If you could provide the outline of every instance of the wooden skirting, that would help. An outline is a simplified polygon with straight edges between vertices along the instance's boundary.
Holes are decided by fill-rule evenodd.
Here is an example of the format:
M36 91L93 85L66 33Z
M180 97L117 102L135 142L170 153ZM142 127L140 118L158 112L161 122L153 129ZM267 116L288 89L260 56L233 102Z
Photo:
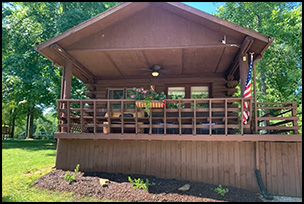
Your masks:
M90 133L62 133L56 132L58 133L54 133L54 137L58 139L92 139L97 140L95 139L118 140L155 140L160 141L158 140L165 141L240 141L238 142L245 141L289 141L302 142L302 135L298 134L294 135L257 135L253 134L235 135L201 135L181 134L183 135L175 134L150 134L152 135L146 134L119 134L112 133L108 134L96 133L98 134Z
M126 174L140 174L153 175L162 178L170 178L193 181L203 182L217 185L220 184L224 186L233 186L249 190L253 192L260 192L255 174L255 142L202 141L150 141L144 140L140 141L134 140L99 140L59 139L58 143L56 163L56 168L67 170L72 170L80 163L80 171L91 172L101 171L104 172L118 172ZM262 178L268 192L277 195L302 196L302 142L259 142L259 164Z

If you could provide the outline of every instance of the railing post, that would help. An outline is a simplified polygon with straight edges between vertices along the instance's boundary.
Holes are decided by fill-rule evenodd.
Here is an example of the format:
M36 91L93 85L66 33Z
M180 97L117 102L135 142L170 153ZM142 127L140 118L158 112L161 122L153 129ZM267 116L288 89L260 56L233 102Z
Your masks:
M296 102L292 102L292 117L296 117L297 113L296 112L297 105L296 107ZM293 127L297 127L298 125L297 126L297 121L295 118L293 121ZM298 134L298 130L296 128L294 131L294 134Z
M167 126L166 117L166 108L167 104L165 102L163 109L164 107L164 133L166 136L166 126L167 128L166 124Z
M107 103L107 107L108 111L107 109L108 115L108 123L107 134L109 134L111 130L111 123L110 125L111 121L110 119L111 113L110 101L108 99Z

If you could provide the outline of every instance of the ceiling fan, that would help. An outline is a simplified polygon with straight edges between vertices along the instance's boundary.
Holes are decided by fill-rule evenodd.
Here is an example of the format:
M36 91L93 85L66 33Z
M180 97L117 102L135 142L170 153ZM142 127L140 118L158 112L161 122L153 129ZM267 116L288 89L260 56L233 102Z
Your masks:
M166 73L172 71L170 70L165 70L160 68L163 68L159 65L154 65L150 66L150 68L144 68L140 69L143 71L147 71L147 73L142 74L145 75L152 74L153 77L155 77L159 76L160 73Z

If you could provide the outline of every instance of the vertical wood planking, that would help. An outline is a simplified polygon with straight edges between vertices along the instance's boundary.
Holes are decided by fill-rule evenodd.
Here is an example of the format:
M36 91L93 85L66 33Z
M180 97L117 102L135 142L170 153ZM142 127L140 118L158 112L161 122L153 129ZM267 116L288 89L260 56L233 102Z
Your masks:
M241 110L240 119L241 127L240 125L241 130L241 134L243 137L243 110L244 106L243 108L244 99L242 97L241 102Z
M79 163L81 171L97 171L129 173L147 174L163 178L173 178L210 183L217 185L241 187L254 192L259 192L259 189L254 171L255 167L255 161L254 142L233 142L179 141L126 141L94 140L79 140L61 139L57 151L56 167L72 171ZM263 182L266 186L267 192L277 195L301 196L302 188L302 161L302 150L301 143L279 142L260 142L259 146L260 154L260 169Z
M297 155L296 155L298 159L298 163L299 177L300 187L299 192L302 192L302 141L301 143L297 143Z
M83 102L81 99L80 104L80 111L81 117L80 115L81 127L81 133L83 133L84 124L83 115Z
M196 149L197 149L196 141L192 141L191 144L192 147L191 148L192 152L191 150L191 156L192 156L191 160L191 164L192 174L191 172L192 176L191 174L192 181L197 181L197 163L198 165L197 158L197 153Z
M282 154L283 170L283 178L284 194L286 195L290 195L290 191L289 187L290 188L288 184L289 183L288 174L289 169L288 164L288 157L287 153L288 155L287 145L286 143L282 143Z
M179 106L178 110L179 108L179 115L178 119L179 123L179 135L181 135L182 131L181 125L182 125L181 121L182 123L181 118L181 101L179 100L178 108Z
M196 112L196 108L197 104L196 106L196 100L194 100L194 110L193 114L194 112L193 125L193 134L196 135L196 114L197 116Z
M122 99L121 104L121 134L125 133L124 132L124 102Z
M208 183L212 184L213 182L213 169L212 158L212 154L213 144L214 146L213 142L208 142L208 146L207 148L208 150L207 155L207 159L208 163L207 161L208 175L207 173L208 177Z
M96 119L96 112L97 114L96 109L96 101L94 101L93 103L94 111L93 109L94 113L93 119L94 125L94 132L96 135L97 131L96 124L97 126L96 122L97 124Z
M213 101L209 100L209 134L211 137L212 133L212 102Z
M237 142L234 142L234 151L235 167L235 186L239 188L240 188L240 160L239 145L241 143Z
M67 101L67 116L66 114L67 122L67 131L69 134L70 130L70 101Z
M270 143L271 155L271 177L272 187L272 191L274 194L278 194L278 186L277 169L277 156L275 143Z
M219 183L220 181L223 186L224 182L223 184L224 178L224 142L220 141L222 142L219 142L219 172L218 170L219 177L218 175Z
M272 192L272 185L271 180L272 176L271 175L271 155L270 144L269 142L265 142L266 159L265 161L266 173L266 179L265 184L268 191L269 189L269 192Z
M219 171L218 154L218 150L219 142L215 141L217 142L213 142L213 160L212 158L213 164L213 173L214 175L213 184L218 185L219 181L219 175L218 177Z
M228 126L227 128L228 120L227 105L227 99L225 99L225 134L227 137L228 133Z
M288 156L289 176L290 189L291 193L290 195L292 196L296 196L297 194L296 183L296 179L299 179L297 178L296 177L295 164L295 160L293 155L294 155L296 149L294 143L288 143L287 147L288 149Z

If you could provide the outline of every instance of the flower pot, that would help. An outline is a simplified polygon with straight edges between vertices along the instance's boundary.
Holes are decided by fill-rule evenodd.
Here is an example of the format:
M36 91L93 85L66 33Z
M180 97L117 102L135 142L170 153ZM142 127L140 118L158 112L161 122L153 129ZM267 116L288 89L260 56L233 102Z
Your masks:
M162 108L162 102L160 102L156 100L154 102L153 99L150 103L150 108ZM145 108L146 106L146 101L136 101L136 106L141 108Z

